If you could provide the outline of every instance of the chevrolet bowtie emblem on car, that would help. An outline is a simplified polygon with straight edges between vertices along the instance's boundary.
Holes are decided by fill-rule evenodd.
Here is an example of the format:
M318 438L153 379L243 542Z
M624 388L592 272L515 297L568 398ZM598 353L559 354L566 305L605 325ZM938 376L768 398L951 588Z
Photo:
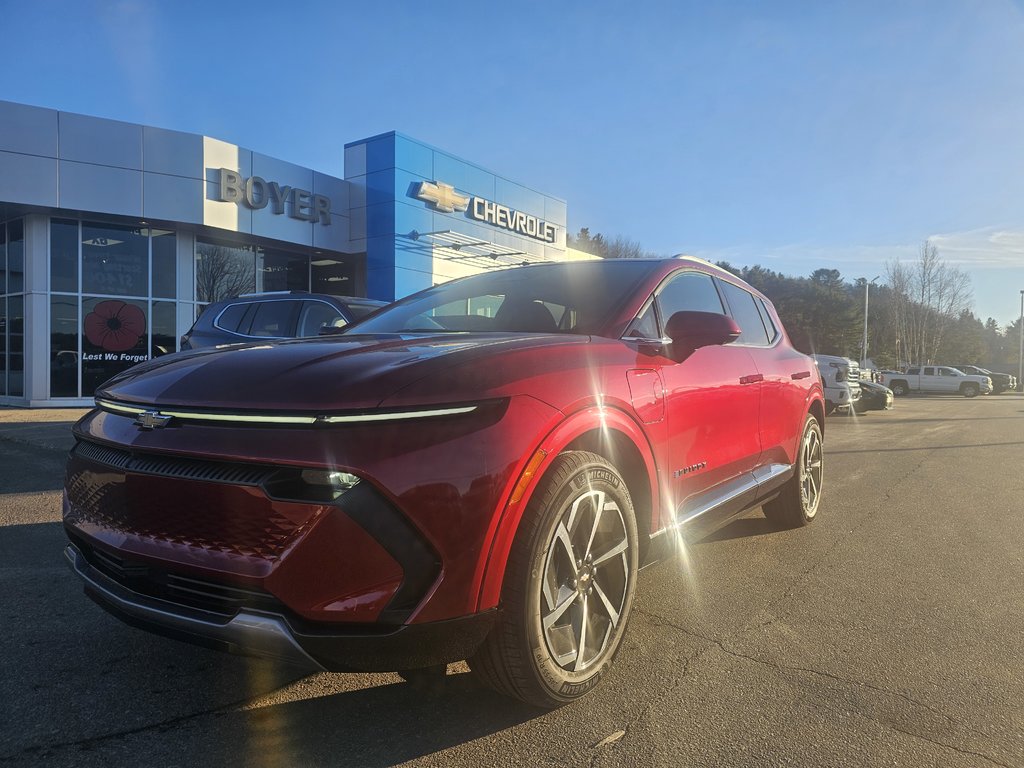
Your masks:
M171 421L172 417L162 414L158 411L145 411L138 414L133 423L144 430L151 430L155 428L163 428Z
M415 193L415 197L430 203L439 211L449 213L466 211L469 205L470 197L456 192L453 186L442 182L429 182L425 181L419 183Z

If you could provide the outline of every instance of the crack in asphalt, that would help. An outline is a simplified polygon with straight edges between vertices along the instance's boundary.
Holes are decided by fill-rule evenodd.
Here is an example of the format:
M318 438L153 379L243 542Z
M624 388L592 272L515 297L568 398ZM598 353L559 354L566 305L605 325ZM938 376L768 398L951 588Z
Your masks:
M890 723L879 720L859 710L854 710L855 714L860 716L885 728L904 735L924 741L933 745L949 749L959 754L966 756L978 757L994 765L1004 768L1014 768L1014 766L999 761L985 754L961 748L955 745L935 740L921 734L910 732L899 728Z
M862 681L846 678L817 669L783 664L741 652L726 646L725 640L745 634L751 629L742 629L724 639L712 637L694 631L660 615L641 610L634 611L646 617L656 626L665 626L692 637L703 639L709 644L687 659L688 663L681 677L642 712L633 722L637 721L657 703L677 687L689 668L689 661L695 660L713 646L730 656L753 662L770 668L782 673L791 672L804 673L822 677L844 684L866 689L888 696L899 698L914 706L922 708L944 719L950 724L982 737L988 736L935 708L903 693ZM871 716L856 708L856 713L867 719L899 732L964 754L981 757L996 765L1005 765L982 753L973 752L949 743L936 741L921 734L903 730ZM774 623L775 619L757 626L759 628ZM626 735L630 732L627 726Z
M103 734L73 741L27 747L17 752L0 756L0 762L6 762L18 758L32 755L45 756L58 750L78 748L82 750L87 750L105 742L118 740L150 731L165 732L190 721L209 716L217 717L227 714L229 709L244 703L250 699L243 699L218 707L120 731Z

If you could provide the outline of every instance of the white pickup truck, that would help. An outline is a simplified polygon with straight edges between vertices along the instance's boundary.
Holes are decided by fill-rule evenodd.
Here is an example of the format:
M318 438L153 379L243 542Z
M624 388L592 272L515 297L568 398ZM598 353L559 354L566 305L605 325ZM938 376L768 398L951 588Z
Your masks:
M835 410L848 411L861 397L859 364L855 361L848 358L828 355L812 354L819 371L825 395L827 412L831 412Z
M987 394L992 392L993 386L990 378L982 375L968 375L955 368L944 366L919 366L907 368L904 373L889 373L883 375L882 384L892 390L898 396L913 392L951 394L961 394L967 397L974 397L983 393Z

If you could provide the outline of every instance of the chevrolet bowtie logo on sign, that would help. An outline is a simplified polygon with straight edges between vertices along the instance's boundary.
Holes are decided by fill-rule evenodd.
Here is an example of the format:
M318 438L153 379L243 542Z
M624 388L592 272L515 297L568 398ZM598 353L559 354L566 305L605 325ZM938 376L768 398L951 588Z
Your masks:
M157 411L144 411L135 417L134 424L138 426L143 430L151 430L155 428L163 428L169 423L172 417L164 415Z
M457 193L453 186L442 182L435 183L425 181L419 183L415 196L420 199L430 203L439 211L449 213L466 211L471 197Z
M556 226L537 217L479 197L463 195L455 191L452 185L441 182L432 182L424 181L418 183L412 196L429 203L438 211L447 213L466 212L470 218L548 243L554 243L556 239Z

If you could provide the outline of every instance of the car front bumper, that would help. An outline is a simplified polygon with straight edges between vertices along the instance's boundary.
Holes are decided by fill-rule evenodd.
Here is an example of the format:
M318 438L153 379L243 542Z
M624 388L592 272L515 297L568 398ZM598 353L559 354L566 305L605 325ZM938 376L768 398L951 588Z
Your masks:
M66 547L65 556L73 571L83 580L85 593L103 608L126 623L159 634L196 644L242 654L274 659L308 671L389 671L419 668L468 658L483 641L494 622L498 611L492 610L451 620L393 627L340 625L311 626L291 616L257 609L242 609L230 616L178 604L133 591L95 568L73 542Z

